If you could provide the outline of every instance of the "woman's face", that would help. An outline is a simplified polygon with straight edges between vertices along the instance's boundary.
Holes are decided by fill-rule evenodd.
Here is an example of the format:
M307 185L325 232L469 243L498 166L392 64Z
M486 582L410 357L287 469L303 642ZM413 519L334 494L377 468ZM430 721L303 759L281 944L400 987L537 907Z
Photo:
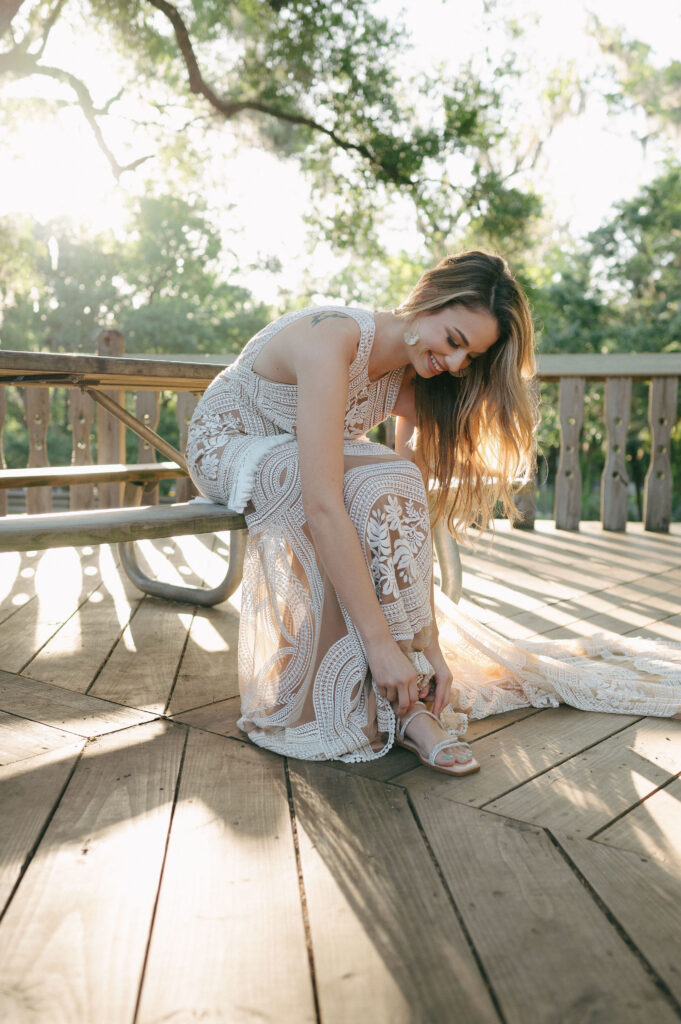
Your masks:
M472 310L456 303L429 314L418 314L409 329L419 334L419 341L408 350L410 361L420 377L429 378L448 372L454 374L470 365L471 361L484 355L498 339L499 329L497 319L489 311Z

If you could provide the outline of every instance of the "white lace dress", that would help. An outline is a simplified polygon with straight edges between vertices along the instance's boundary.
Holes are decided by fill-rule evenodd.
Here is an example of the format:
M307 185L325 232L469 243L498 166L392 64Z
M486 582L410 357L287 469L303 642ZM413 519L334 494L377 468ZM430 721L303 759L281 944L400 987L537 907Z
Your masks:
M371 383L367 370L374 334L373 313L337 306L296 311L275 321L249 341L236 361L212 382L196 408L188 433L187 460L192 478L204 496L245 513L249 534L244 567L238 655L241 713L238 725L256 744L282 754L309 760L367 761L385 755L395 740L395 716L389 703L374 687L360 635L320 564L303 511L296 436L296 386L269 381L252 370L259 352L278 331L313 311L340 312L355 318L360 328L360 344L350 372L344 436L344 501L361 541L367 565L393 637L424 672L428 667L420 652L430 639L432 552L426 496L419 470L387 448L360 437L392 412L405 371L398 369ZM512 644L468 618L439 593L436 606L442 646L454 676L451 705L442 716L453 736L465 731L468 715L476 718L525 705L546 706L564 702L590 710L659 715L681 713L681 647L609 638L596 649L564 644Z

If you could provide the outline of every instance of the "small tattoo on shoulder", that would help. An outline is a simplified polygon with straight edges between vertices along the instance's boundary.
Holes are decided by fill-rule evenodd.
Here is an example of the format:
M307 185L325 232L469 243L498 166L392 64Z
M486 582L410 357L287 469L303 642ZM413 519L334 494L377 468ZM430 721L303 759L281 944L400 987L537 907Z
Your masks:
M311 323L312 327L317 325L327 318L337 318L352 319L345 314L336 312L322 312L315 314L312 318Z

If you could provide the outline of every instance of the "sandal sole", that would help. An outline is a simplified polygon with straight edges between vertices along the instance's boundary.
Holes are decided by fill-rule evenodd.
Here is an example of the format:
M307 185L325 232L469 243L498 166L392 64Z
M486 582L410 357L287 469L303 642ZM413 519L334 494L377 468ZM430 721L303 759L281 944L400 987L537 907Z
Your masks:
M418 748L413 744L395 739L394 744L403 748L415 754L423 766L450 776L462 776L475 773L479 771L481 766L477 763L465 765L461 763L458 770L454 770L440 765L433 765L423 758Z

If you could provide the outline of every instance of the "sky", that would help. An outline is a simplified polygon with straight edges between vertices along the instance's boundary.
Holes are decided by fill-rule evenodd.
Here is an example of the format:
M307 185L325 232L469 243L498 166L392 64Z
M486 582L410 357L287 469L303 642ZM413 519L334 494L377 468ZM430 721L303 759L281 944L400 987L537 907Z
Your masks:
M285 273L276 279L269 273L250 274L247 283L267 301L274 301L279 285L292 288L310 259L303 216L308 198L307 187L293 162L280 162L271 154L238 146L227 128L220 140L221 158L214 161L208 199L222 223L228 246L237 249L244 265L272 255L285 259ZM79 112L64 109L57 121L24 124L14 147L0 147L0 214L22 209L42 220L57 216L81 218L97 229L120 225L123 197ZM602 222L613 202L631 195L655 174L654 162L632 136L636 125L624 117L608 119L603 101L592 99L582 115L559 124L545 148L535 181L557 223L567 226L573 235L581 236ZM590 11L607 25L623 25L628 35L649 42L661 64L679 55L673 46L681 40L681 8L668 0L561 0L498 0L498 12L519 18L525 26L528 68L528 108L533 107L532 82L559 63L575 59L580 71L597 68L600 59L596 45L586 31ZM482 0L378 0L378 11L393 19L402 9L415 46L404 55L405 68L415 70L441 64L455 71L461 61L480 53ZM71 52L72 60L85 61L84 47L56 30L49 59L54 63ZM102 51L89 51L104 97L108 84L102 72ZM113 149L125 136L125 123L113 128ZM30 86L19 82L13 87L19 95ZM278 188L266 187L275 179ZM49 92L51 82L41 86Z

